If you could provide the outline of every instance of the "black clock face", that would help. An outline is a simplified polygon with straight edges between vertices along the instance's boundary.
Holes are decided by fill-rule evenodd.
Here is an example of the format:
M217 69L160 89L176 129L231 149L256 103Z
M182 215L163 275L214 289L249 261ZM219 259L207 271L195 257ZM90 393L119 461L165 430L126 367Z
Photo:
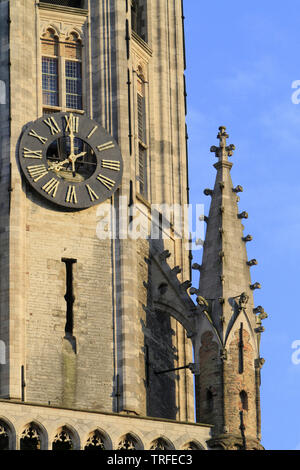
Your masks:
M115 140L96 122L84 116L70 113L56 113L51 115L47 115L28 125L20 141L19 158L22 171L29 184L41 195L52 202L60 206L73 209L83 209L100 203L111 197L121 183L123 168L123 163L120 150Z

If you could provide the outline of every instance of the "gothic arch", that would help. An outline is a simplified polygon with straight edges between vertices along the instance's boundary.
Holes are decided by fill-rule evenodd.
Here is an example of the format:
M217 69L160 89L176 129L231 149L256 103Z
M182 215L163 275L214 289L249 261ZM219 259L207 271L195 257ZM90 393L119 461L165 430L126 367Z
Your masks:
M35 420L24 425L20 434L20 450L44 450L48 449L48 435L46 430L41 424L36 422Z
M68 425L64 425L58 428L53 437L51 441L52 445L52 450L80 450L80 439L78 434L76 430L72 426Z
M65 33L65 39L68 40L69 40L73 33L74 34L77 36L77 40L81 42L82 43L84 38L83 37L83 32L79 28L72 26L74 27L69 28Z
M149 446L149 450L175 450L175 448L172 442L164 436L160 436L152 440Z
M85 450L89 450L91 451L96 450L111 450L112 448L112 442L110 438L107 433L102 430L98 428L97 428L87 434L88 435L84 441L83 448Z
M53 32L55 37L59 40L61 35L61 32L57 26L58 25L56 25L52 23L50 25L50 23L48 24L44 24L43 29L42 27L41 38L42 40L46 34L50 31L52 31Z
M196 440L193 439L183 445L182 448L182 450L205 450L204 446Z
M4 418L0 416L0 450L14 450L16 447L16 434L15 429L12 423L5 418Z
M116 447L115 445L116 450L144 450L144 447L142 442L140 438L135 434L131 432L130 432L123 434L123 436L117 440Z
M257 341L247 314L243 311L239 315L232 326L232 327L228 333L225 342L225 347L228 347L234 339L235 334L240 323L243 322L243 328L249 335L249 343L252 347L256 355L258 355Z

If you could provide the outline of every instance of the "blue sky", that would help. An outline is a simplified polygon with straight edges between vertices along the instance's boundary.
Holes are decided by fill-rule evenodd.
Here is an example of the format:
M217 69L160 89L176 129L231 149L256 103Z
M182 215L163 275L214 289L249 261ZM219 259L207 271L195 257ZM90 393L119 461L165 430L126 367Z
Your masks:
M253 282L260 282L263 288L255 293L255 304L263 306L270 317L264 321L265 331L262 336L261 355L266 361L262 371L261 401L262 411L262 442L266 449L300 449L300 430L298 423L300 416L300 366L292 363L292 343L300 338L300 307L298 299L300 276L299 242L300 228L300 106L292 103L292 82L300 79L300 28L299 3L295 0L281 2L252 0L253 2L184 0L187 61L188 116L190 189L191 203L204 203L207 214L209 201L203 194L203 189L213 186L215 177L214 156L209 150L211 145L217 145L216 137L219 125L225 125L230 136L229 143L235 144L236 150L233 157L232 177L234 185L242 185L244 189L239 205L240 211L248 211L249 217L245 222L245 234L251 233L253 241L247 244L249 259L256 258L259 264L251 269ZM198 251L195 255L195 261L202 261Z

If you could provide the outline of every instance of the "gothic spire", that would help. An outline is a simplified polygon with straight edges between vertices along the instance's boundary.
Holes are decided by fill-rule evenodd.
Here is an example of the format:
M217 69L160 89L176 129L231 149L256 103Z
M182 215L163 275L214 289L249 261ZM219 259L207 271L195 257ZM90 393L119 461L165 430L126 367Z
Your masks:
M251 235L243 235L242 219L248 219L248 214L244 211L240 212L238 208L239 197L237 193L243 191L242 186L233 187L230 172L233 165L227 158L232 156L235 149L234 144L227 145L228 134L225 127L221 125L217 137L220 142L218 147L212 146L210 150L218 158L218 162L214 164L217 172L215 185L213 191L205 189L204 193L212 197L207 226L206 235L203 250L203 256L200 279L199 294L211 303L211 320L224 344L238 314L240 306L247 300L247 310L249 314L249 320L254 331L257 319L253 313L253 291L261 286L258 282L251 283L250 267L257 264L257 260L248 261L246 247L247 242L252 240Z

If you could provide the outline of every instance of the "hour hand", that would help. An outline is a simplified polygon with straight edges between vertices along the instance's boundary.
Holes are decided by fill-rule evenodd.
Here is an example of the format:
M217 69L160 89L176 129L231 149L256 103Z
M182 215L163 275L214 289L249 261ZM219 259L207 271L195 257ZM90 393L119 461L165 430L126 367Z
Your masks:
M55 162L49 163L48 161L48 169L54 171L58 172L63 169L65 164L70 162L69 159L69 158L59 162Z

